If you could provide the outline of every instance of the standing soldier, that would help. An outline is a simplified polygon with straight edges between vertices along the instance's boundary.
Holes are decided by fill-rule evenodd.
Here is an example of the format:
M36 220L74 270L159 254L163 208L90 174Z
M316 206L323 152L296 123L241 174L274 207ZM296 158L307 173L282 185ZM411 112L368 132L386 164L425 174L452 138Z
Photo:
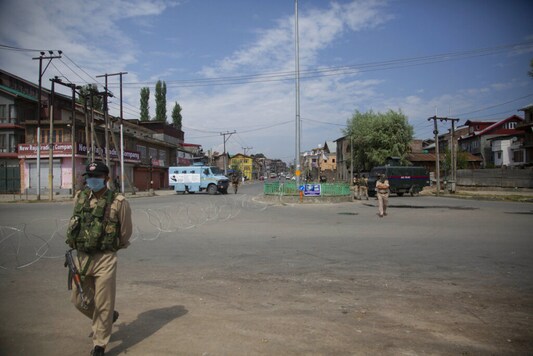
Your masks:
M240 175L236 170L234 173L233 171L231 182L232 180L232 185L234 190L234 194L237 194L238 188L241 178L240 179Z
M367 199L365 200L369 200L368 191L368 178L366 178L364 173L360 179L359 187L360 193L360 199L364 198L363 197L363 196Z
M354 198L358 200L360 199L360 192L359 187L360 189L360 183L359 174L356 174L353 179L354 185Z
M115 309L117 258L117 250L128 247L132 229L131 209L124 196L115 191L107 189L107 184L110 178L108 167L101 162L93 162L86 167L86 188L78 192L75 198L74 212L69 224L67 232L67 244L73 249L77 249L77 259L70 259L79 273L77 283L81 278L81 288L74 288L72 294L72 302L80 312L92 320L93 340L93 346L92 355L104 355L105 349L110 339L113 324L120 315Z
M379 217L387 216L386 210L388 205L389 191L389 182L386 178L385 174L381 174L379 179L376 183L377 199L378 197L379 214L378 212Z

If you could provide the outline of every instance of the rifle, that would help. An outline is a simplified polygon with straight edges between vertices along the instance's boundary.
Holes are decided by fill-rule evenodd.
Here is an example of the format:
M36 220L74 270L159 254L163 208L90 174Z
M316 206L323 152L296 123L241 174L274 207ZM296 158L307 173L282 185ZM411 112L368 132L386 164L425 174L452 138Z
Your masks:
M74 279L74 282L81 298L82 302L81 306L84 310L88 308L88 303L83 291L80 274L74 262L74 257L73 259L72 253L73 249L66 251L65 257L65 261L64 266L69 268L68 275L68 290L72 290L72 282Z

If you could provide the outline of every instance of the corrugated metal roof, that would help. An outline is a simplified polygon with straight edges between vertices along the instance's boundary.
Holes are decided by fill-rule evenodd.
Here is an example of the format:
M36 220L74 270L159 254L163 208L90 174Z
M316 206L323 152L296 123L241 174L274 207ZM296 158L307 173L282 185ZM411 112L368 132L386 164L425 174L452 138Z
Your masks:
M37 102L37 98L33 97L29 95L16 90L3 85L0 85L0 90L8 93L17 97L21 97L34 102Z

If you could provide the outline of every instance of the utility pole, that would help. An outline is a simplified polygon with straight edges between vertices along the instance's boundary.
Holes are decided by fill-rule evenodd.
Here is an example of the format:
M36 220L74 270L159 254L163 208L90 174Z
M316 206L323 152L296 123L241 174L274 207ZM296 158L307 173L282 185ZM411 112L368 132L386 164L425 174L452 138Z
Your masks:
M455 141L455 122L459 122L459 119L451 119L450 117L451 125L451 149L450 147L451 153L452 177L452 179L450 183L451 189L451 193L455 193L456 189L457 175L456 176L457 168L457 153Z
M243 150L244 155L246 155L246 151L249 150L253 149L253 147L241 147Z
M103 94L103 98L104 124L104 130L105 150L105 163L108 168L110 168L110 164L109 143L109 128L108 105L108 74L96 76L98 78L105 77L105 82Z
M89 152L90 132L89 120L88 111L88 104L89 94L88 96L85 92L84 99L84 110L85 130L85 140L86 148L85 146L86 152L86 164L89 164Z
M41 134L40 130L41 120L41 115L42 77L52 60L57 58L61 58L62 51L58 50L58 56L53 56L53 51L49 51L50 56L45 56L45 52L43 51L40 52L40 56L32 58L34 60L39 60L39 77L38 82L37 111L37 163L36 167L37 171L37 200L40 200L40 181L41 175L40 168ZM42 69L42 59L49 59L48 63L44 69Z
M223 136L224 146L224 154L223 152L224 158L224 173L226 176L227 172L227 164L226 147L226 143L227 141L231 136L231 135L236 133L235 129L233 132L226 131L225 133L221 133L219 134ZM226 140L226 136L228 136L228 137Z
M57 76L53 79L49 79L52 83L51 89L51 93L49 109L49 138L48 142L49 158L49 172L48 176L49 190L49 200L52 201L53 199L53 159L54 141L53 136L54 138L54 125L53 127L54 119L54 110L55 82L58 79Z
M76 90L82 89L82 86L77 86L72 83L65 83L59 78L55 77L52 81L56 83L68 87L72 89L72 99L71 97L72 103L71 114L72 118L71 129L71 143L72 147L71 151L72 169L72 191L71 193L73 198L75 196L76 186L76 174L75 155L76 147L75 143L76 135L76 116L75 105L76 107L75 98Z
M296 149L295 156L295 167L297 172L300 172L301 165L300 164L300 126L301 122L300 117L300 82L299 59L299 36L298 13L298 2L299 1L295 0L295 74L296 78L295 83L296 89L295 87L296 120L295 126L296 136L295 143ZM299 173L296 176L296 186L299 187L300 177Z
M435 161L436 167L436 185L437 183L436 195L439 196L440 192L440 161L439 146L438 135L437 120L440 120L441 122L452 121L451 142L451 159L452 165L451 169L452 181L451 180L452 191L455 192L455 185L456 179L455 174L456 170L455 151L454 134L455 122L460 120L456 118L440 117L435 116L428 118L428 121L433 119L434 123L434 130L433 132L435 136L435 147L436 157Z
M124 148L123 125L123 93L122 91L123 87L123 83L122 78L123 74L128 74L128 72L121 72L119 73L120 79L120 148L119 153L120 157L121 175L121 193L124 194L124 154L123 152Z
M353 149L353 134L350 132L350 173L350 186L353 186L354 184L354 176L353 171L354 167L353 162L354 158Z
M129 74L126 72L118 72L120 73L107 74L96 76L96 78L105 77L105 91L104 104L105 126L105 134L106 160L106 164L110 169L110 160L108 132L109 128L108 101L107 103L108 93L108 77L120 75L120 142L121 148L115 147L119 156L120 160L121 182L121 186L124 187L124 166L123 159L124 161L123 150L123 117L122 84L122 74ZM124 189L120 188L122 193L124 193ZM110 96L113 97L112 93Z

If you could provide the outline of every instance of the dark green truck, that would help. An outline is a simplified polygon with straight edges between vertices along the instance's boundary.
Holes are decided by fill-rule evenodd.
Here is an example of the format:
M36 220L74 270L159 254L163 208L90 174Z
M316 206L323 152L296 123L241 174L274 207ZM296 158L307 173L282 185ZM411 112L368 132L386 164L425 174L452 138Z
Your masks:
M389 182L390 188L390 192L399 196L403 196L406 192L412 196L419 193L425 186L429 186L430 182L429 174L424 167L406 166L379 166L373 168L369 174L368 183L368 192L369 196L375 196L376 192L375 186L380 174L385 174Z

